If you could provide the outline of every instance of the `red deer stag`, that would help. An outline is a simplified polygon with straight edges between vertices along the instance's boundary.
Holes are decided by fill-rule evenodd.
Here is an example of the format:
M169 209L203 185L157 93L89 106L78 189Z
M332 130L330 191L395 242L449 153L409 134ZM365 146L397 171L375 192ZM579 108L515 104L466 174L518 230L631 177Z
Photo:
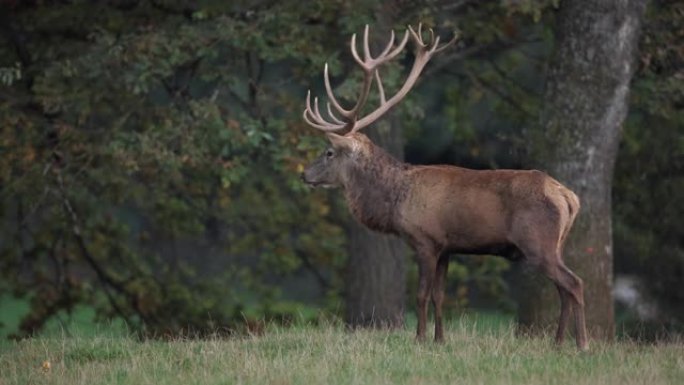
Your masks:
M326 119L321 115L317 97L312 103L308 92L303 117L308 124L327 133L331 146L302 173L302 180L311 186L342 187L351 212L356 219L371 229L400 236L415 250L419 271L417 340L425 340L428 298L431 294L435 321L435 341L443 341L442 310L449 253L488 254L498 255L514 260L520 259L541 271L557 286L562 307L555 342L562 343L570 313L574 310L576 344L581 351L588 348L585 324L582 280L564 265L561 254L563 246L580 206L577 196L570 190L544 173L536 170L474 170L446 165L410 165L396 160L358 131L378 119L407 94L432 56L452 44L456 39L442 45L431 29L429 43L423 40L421 27L416 31L409 26L402 39L396 46L393 31L388 44L376 58L372 56L369 48L368 25L363 40L363 60L358 53L355 34L351 39L351 54L363 71L364 77L358 99L352 109L343 108L333 94L326 63L324 81L328 98ZM415 61L403 86L390 99L386 99L378 68L397 56L404 48L410 36L415 46ZM374 79L377 85L380 102L379 107L362 118L360 113L366 102Z

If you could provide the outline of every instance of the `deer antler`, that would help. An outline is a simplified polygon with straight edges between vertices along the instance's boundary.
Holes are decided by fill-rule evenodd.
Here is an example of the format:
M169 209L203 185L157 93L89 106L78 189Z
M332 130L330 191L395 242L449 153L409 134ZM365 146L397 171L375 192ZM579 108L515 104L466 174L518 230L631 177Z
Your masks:
M392 30L389 42L381 53L375 59L371 55L369 45L369 25L364 28L363 51L364 57L362 61L357 51L356 34L352 35L351 42L351 53L355 60L364 72L364 78L358 98L353 108L348 110L343 108L334 96L329 78L327 62L324 68L324 79L326 91L328 97L327 108L329 120L324 119L319 110L318 98L315 97L312 106L310 90L307 94L306 105L303 115L304 120L311 126L327 132L346 130L350 132L355 132L377 120L402 99L408 93L415 83L424 67L434 54L443 50L454 43L458 38L457 34L447 44L439 45L439 36L435 37L433 29L429 29L430 35L430 43L425 43L422 37L422 24L418 25L418 33L409 25L400 43L394 48L395 35ZM404 48L410 35L415 45L415 60L412 68L404 84L394 96L387 101L378 68L382 65L396 57ZM375 78L380 98L380 106L375 110L359 120L359 114L366 102L372 85L373 78ZM335 109L340 118L332 111L331 106Z

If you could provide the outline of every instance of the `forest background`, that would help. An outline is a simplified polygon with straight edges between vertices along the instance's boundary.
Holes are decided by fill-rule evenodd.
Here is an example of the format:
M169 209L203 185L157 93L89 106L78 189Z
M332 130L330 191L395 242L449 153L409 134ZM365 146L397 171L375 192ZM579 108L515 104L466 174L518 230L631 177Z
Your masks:
M555 0L455 1L168 1L164 0L72 1L4 1L0 1L0 318L3 336L25 336L39 331L52 321L66 326L71 315L85 313L95 321L122 320L133 330L146 334L230 331L260 320L287 322L294 318L340 317L348 321L354 268L362 249L340 192L311 190L298 179L303 167L325 147L324 137L300 118L307 89L322 95L322 67L328 62L337 92L353 101L359 76L349 53L348 38L368 24L379 40L420 20L445 38L460 30L460 43L429 64L418 86L372 133L412 164L446 163L481 169L541 167L538 152L547 72L554 51L559 5ZM641 298L638 308L616 307L618 330L653 335L681 330L684 319L684 222L684 32L684 2L652 0L643 16L631 88L612 183L612 251L615 282L628 282ZM456 256L450 268L447 306L451 311L494 310L511 315L516 311L515 268L501 258ZM401 283L399 301L412 304L416 275L410 254L399 246L399 258L407 263L390 280ZM400 85L412 59L410 50L383 75L390 92ZM550 141L563 147L563 135Z

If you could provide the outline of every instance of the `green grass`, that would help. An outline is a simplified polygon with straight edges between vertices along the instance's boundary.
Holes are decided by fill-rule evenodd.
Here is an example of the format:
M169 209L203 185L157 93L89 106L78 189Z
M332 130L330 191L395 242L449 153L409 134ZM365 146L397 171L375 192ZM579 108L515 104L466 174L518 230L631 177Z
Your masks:
M4 339L11 333L17 331L21 317L29 311L29 302L6 295L0 295L0 339Z
M70 335L73 330L80 336L95 336L100 335L104 332L124 332L126 329L124 322L120 320L110 322L105 324L95 322L95 310L87 306L76 306L74 310L69 314L63 311L60 312L54 317L48 321L41 331L41 335L65 334ZM30 311L30 305L27 300L13 297L6 295L0 297L0 344L9 336L16 334L19 330L19 325L22 317Z
M270 326L262 336L221 339L161 341L140 341L125 335L104 333L83 336L47 335L17 342L0 343L0 384L280 384L574 384L684 384L684 344L641 345L634 342L621 342L610 344L592 342L590 354L578 353L571 343L559 348L553 346L548 338L516 338L512 323L475 315L452 320L447 329L447 343L440 345L430 343L419 344L414 341L412 327L397 331L347 331L339 325L310 326L302 325L286 328ZM45 371L41 366L44 361L49 361L52 367Z

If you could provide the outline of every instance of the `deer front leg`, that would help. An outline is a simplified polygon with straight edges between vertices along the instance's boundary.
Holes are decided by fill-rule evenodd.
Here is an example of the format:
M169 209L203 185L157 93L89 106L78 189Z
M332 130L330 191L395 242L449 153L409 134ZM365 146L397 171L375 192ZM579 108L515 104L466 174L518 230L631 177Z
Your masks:
M425 340L428 306L428 299L431 293L433 283L434 279L436 266L435 259L432 255L426 254L419 254L418 258L419 270L419 281L417 295L417 315L418 319L417 334L416 339L421 342Z
M442 254L437 263L436 271L432 291L432 300L434 308L435 324L435 342L443 342L444 338L443 323L442 310L445 294L446 279L449 261L449 256L446 254Z

